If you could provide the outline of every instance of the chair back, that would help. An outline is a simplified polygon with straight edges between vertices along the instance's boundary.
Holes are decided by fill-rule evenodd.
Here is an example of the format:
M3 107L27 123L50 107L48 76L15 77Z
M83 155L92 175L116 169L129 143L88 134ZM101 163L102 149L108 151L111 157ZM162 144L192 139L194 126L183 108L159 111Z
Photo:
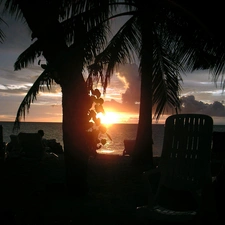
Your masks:
M213 126L213 120L210 116L201 114L179 114L170 116L166 119L165 126L163 146L160 163L159 165L161 173L160 184L168 188L178 190L182 190L195 191L202 188L205 183L211 181L210 161L211 155L211 150Z

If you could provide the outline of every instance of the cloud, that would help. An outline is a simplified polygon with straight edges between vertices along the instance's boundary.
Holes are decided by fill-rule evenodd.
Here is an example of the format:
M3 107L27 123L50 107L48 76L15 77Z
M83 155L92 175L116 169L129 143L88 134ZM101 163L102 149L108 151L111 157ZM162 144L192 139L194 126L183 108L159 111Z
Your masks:
M122 94L122 100L123 104L134 104L140 101L140 79L138 70L138 66L135 64L125 64L127 65L122 65L118 68L117 72L117 76L124 84L125 89L126 89L125 93Z
M33 83L41 73L42 69L36 64L20 71L14 71L14 63L19 55L32 44L30 30L20 21L15 21L14 18L4 17L9 25L1 27L6 35L4 43L0 45L0 95L1 99L0 103L2 107L1 113L4 114L4 118L6 118L8 113L11 119L14 117L20 103ZM196 71L182 76L184 81L182 85L182 96L183 106L181 112L202 113L208 114L212 116L217 116L221 118L225 116L225 110L223 105L224 95L220 87L219 81L216 88L208 71ZM139 109L140 89L140 84L141 82L138 70L138 66L135 64L120 65L112 78L110 84L104 97L105 101L104 106L105 110L111 110L119 112L134 113L138 114ZM52 87L51 94L50 94L48 90L39 93L35 102L31 107L31 112L27 118L35 118L36 112L38 113L36 118L40 117L47 112L51 112L53 117L54 110L58 109L57 113L59 114L62 112L57 108L61 108L61 91L58 85ZM135 121L138 117L130 115L129 119ZM174 110L170 109L164 113L174 113ZM51 95L55 92L55 96Z
M225 108L222 102L215 101L211 104L205 103L204 102L195 100L195 96L191 95L192 96L183 97L181 98L182 104L181 112L184 113L197 113L206 114L212 116L221 117L225 117Z
M225 117L225 108L223 104L223 100L219 101L207 100L207 96L211 96L213 95L218 99L223 99L223 95L221 90L216 89L215 85L212 81L209 74L205 71L198 71L195 73L184 75L183 90L183 95L181 98L182 105L180 113L199 113L206 114L217 117ZM117 92L117 98L113 98L105 101L104 106L105 110L121 112L134 113L139 113L140 89L140 79L138 71L138 66L135 64L126 64L118 67L116 75L116 79L114 79L110 92L116 94L115 89L116 86L117 90L123 90L119 96ZM165 111L164 115L169 114L167 115L176 113L175 109L167 107ZM205 101L200 100L196 99L196 96L201 99L201 96ZM122 100L120 103L118 99Z
M131 113L136 113L136 115L139 111L140 93L140 79L138 71L138 66L135 64L124 64L126 65L121 65L117 68L116 72L111 80L110 86L107 89L107 93L108 97L105 101L104 106L105 110L112 111ZM111 99L108 99L110 95Z

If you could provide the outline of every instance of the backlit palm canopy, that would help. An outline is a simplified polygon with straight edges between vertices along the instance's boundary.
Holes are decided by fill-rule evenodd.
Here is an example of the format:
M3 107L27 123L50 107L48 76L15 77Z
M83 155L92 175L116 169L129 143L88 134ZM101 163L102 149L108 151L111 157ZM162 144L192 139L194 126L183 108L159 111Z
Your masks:
M62 94L62 105L63 117L62 121L63 131L64 152L67 171L67 182L68 188L71 194L79 194L86 193L88 189L86 179L86 174L88 158L88 147L86 137L87 120L88 116L87 113L90 107L91 100L83 74L86 65L90 64L95 56L99 53L104 46L106 42L108 27L107 19L109 14L109 3L114 1L96 0L76 0L72 1L66 0L36 0L32 1L28 0L6 0L4 3L7 11L20 17L24 18L32 32L33 44L19 56L15 64L15 70L24 68L41 56L45 57L47 64L42 66L44 70L28 92L21 104L17 113L15 124L17 127L22 116L25 116L26 111L37 96L39 89L46 87L50 89L54 81L61 86Z
M55 83L62 85L63 79L58 75L57 70L58 65L65 64L69 57L75 57L79 51L86 51L80 55L82 62L82 69L93 61L93 58L98 54L100 50L106 43L106 33L108 30L108 24L106 23L102 24L101 21L106 20L108 11L108 5L99 1L92 2L86 1L66 1L38 1L37 4L40 7L40 11L43 11L41 3L49 4L44 11L47 14L46 19L54 18L55 28L51 28L50 24L44 28L49 35L47 45L47 41L37 37L34 31L31 38L35 42L23 52L18 58L14 65L15 70L20 70L27 67L28 65L36 62L40 57L44 57L47 61L47 65L41 65L44 69L43 73L38 78L27 94L20 106L17 114L15 126L19 126L21 115L25 117L26 111L28 111L32 102L35 100L40 89L46 88L51 89L51 85ZM7 10L13 13L19 14L23 18L23 12L29 9L29 4L25 5L26 1L15 1L7 0L5 5ZM44 19L38 20L30 22L39 28L38 26L43 26L42 23L46 23ZM61 41L62 48L61 52L56 52L57 49L54 49L54 45L59 45ZM24 17L27 21L30 18ZM25 8L21 10L20 6ZM14 6L18 4L18 8ZM48 45L50 41L52 45Z
M123 1L118 1L123 11L121 14L117 14L113 17L125 16L129 16L128 20L113 38L106 49L97 57L94 65L90 67L91 75L96 73L95 69L101 67L105 69L106 73L106 79L108 79L118 64L132 61L131 53L136 54L139 60L139 70L141 78L141 92L140 105L139 122L133 158L135 162L143 164L153 165L152 138L152 118L159 119L161 115L165 113L168 107L173 109L174 113L180 111L180 96L182 77L180 75L186 71L192 71L196 69L203 69L211 67L214 68L215 53L213 47L212 37L210 31L199 18L195 15L194 5L189 5L188 9L183 2L183 6L179 1L161 0L150 1L147 5L145 0L125 0ZM153 107L156 109L152 112Z

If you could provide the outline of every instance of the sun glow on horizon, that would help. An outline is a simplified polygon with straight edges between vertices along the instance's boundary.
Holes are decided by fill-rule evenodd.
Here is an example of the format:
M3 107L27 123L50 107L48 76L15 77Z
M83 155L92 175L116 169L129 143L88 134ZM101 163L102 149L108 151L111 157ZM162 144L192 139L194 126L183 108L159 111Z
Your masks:
M118 113L114 112L107 112L104 114L100 113L98 114L98 118L102 119L101 120L101 123L105 125L109 125L117 123L120 123L120 119Z

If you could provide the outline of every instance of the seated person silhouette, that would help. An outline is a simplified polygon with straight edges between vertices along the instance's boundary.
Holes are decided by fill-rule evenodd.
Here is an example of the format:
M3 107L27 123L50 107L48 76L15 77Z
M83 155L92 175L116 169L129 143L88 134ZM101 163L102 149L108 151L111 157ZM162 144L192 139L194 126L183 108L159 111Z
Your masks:
M44 132L41 128L39 131L38 129L38 134L40 135L42 139L42 143L46 151L49 151L50 149L50 147L48 147L47 141L44 137Z

